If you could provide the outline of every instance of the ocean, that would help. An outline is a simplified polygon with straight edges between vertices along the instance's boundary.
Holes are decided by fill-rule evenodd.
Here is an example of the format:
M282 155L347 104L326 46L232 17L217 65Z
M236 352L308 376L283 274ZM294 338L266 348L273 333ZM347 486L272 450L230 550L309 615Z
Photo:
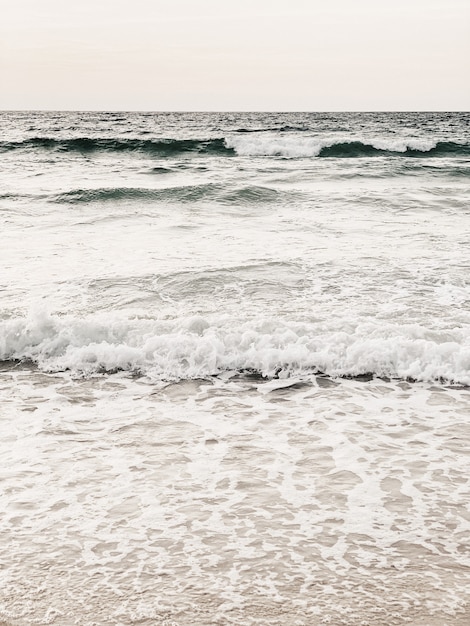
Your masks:
M320 626L462 626L469 623L470 571L470 113L207 113L1 112L0 117L0 625L17 626L52 624L59 626Z

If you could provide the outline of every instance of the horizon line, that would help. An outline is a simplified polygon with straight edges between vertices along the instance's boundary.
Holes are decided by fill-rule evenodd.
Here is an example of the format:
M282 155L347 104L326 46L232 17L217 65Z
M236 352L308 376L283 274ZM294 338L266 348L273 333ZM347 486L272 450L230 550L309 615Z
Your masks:
M45 113L49 112L56 113L98 113L192 113L233 113L237 114L246 113L278 113L282 114L287 113L470 113L470 109L364 109L267 109L144 109L132 108L128 109L124 108L48 108L1 108L0 113L16 112L33 113Z

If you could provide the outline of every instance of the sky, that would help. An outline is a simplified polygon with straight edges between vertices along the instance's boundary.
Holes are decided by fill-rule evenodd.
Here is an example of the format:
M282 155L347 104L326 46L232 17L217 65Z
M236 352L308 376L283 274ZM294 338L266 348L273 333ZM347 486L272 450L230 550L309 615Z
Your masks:
M0 109L91 110L275 111L470 110L470 0L45 0L0 0Z

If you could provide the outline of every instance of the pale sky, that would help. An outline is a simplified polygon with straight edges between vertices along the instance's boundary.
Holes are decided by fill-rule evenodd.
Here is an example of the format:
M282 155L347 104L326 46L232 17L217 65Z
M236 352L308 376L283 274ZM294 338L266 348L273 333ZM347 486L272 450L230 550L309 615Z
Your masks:
M470 0L0 0L0 109L163 110L279 110L332 111L361 110L470 110Z

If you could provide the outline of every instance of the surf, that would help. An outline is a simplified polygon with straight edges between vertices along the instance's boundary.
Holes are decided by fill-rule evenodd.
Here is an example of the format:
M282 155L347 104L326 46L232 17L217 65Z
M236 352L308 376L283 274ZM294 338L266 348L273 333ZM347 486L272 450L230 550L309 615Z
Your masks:
M226 316L188 316L167 320L131 317L111 311L84 317L60 316L40 312L26 316L0 321L0 361L32 363L49 372L69 371L81 377L120 371L147 376L156 381L175 381L205 378L229 373L250 372L269 379L320 374L332 377L353 377L369 376L429 382L436 381L470 386L470 336L467 329L433 331L417 324L400 324L356 321L347 331L333 325L326 327L313 323L300 323L264 318L243 323Z
M274 135L263 131L251 131L244 134L240 129L237 135L216 138L196 139L183 139L165 138L161 139L80 137L59 139L48 137L34 137L18 141L0 141L0 152L8 152L20 150L39 150L59 152L74 152L86 154L99 153L137 153L164 158L182 155L212 155L221 157L250 156L297 158L319 157L326 158L399 157L448 157L465 158L470 156L470 144L451 141L437 141L431 138L423 138L393 139L389 138L359 139L354 137L332 138L292 133Z

